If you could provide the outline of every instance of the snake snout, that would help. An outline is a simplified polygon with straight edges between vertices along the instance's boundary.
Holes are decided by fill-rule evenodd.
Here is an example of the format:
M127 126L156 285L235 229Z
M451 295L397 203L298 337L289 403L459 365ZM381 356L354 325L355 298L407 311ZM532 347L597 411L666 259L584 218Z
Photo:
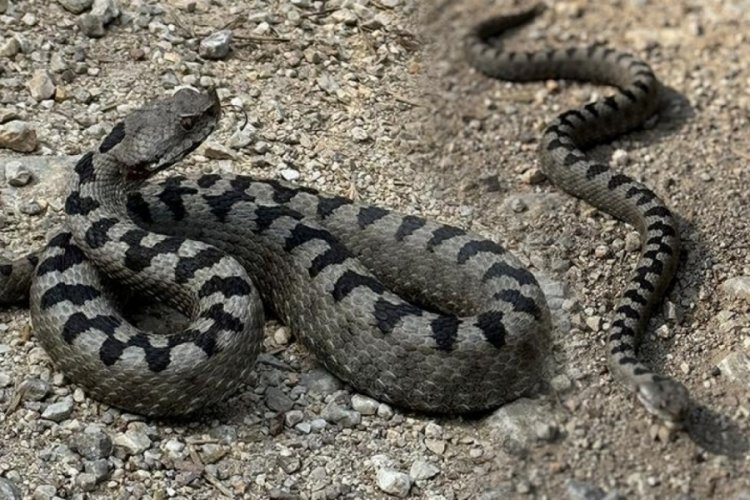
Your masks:
M638 398L648 411L654 415L664 420L673 424L680 424L687 416L689 408L689 394L686 388L680 383L672 379L664 377L659 377L660 378L651 382L639 384L637 392Z

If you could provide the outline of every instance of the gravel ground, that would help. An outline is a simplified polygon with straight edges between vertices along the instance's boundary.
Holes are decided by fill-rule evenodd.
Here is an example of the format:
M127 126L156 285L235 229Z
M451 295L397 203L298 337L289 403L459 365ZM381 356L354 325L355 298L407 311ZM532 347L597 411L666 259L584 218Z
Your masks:
M1 183L0 245L5 256L41 246L46 233L59 223L65 177L75 156L94 146L120 117L144 101L171 92L178 85L217 86L226 108L221 131L177 169L190 172L240 172L289 180L460 225L501 241L536 273L544 287L556 320L550 389L535 399L523 399L479 418L439 418L405 412L362 396L319 368L286 328L269 321L265 351L246 390L206 413L183 421L145 420L95 402L55 372L32 334L26 309L0 311L0 445L0 498L384 498L391 495L430 499L569 498L749 498L750 356L750 187L748 117L750 113L750 2L731 0L704 7L696 1L560 1L508 43L526 47L602 42L634 51L648 60L668 88L658 122L591 152L652 186L679 216L685 251L675 284L643 343L643 357L653 366L682 380L690 390L695 404L686 431L668 435L608 375L603 341L615 300L638 256L633 230L557 190L540 176L534 148L544 123L556 113L607 92L598 86L553 82L513 85L486 79L463 63L459 41L464 29L490 12L513 8L480 0L419 2L408 0L251 1L225 0L138 1L90 0L28 1L0 0L0 161L5 181Z

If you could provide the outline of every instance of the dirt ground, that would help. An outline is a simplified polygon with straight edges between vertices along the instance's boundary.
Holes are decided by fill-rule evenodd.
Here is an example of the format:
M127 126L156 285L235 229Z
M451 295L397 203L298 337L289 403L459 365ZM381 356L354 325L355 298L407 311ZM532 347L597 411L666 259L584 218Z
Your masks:
M536 145L544 124L560 112L608 93L606 88L567 82L512 84L487 79L465 64L460 39L470 25L492 13L515 10L528 4L479 0L237 1L125 1L100 39L81 33L81 16L48 1L11 2L0 18L0 122L26 121L39 139L33 153L0 149L6 180L0 187L2 255L20 255L43 244L45 234L59 223L69 157L93 148L119 118L145 100L171 92L176 85L217 86L226 110L221 131L177 170L191 172L230 171L283 179L451 223L491 237L516 254L542 281L555 318L551 390L480 417L434 417L371 403L315 367L315 361L284 328L270 321L265 355L245 391L218 407L185 421L150 421L97 403L56 373L35 339L24 307L0 310L0 434L0 498L387 498L391 495L430 499L571 498L750 498L750 284L750 1L555 1L539 19L508 38L508 45L526 48L603 43L638 54L650 64L665 87L658 121L590 152L653 188L679 218L683 253L675 282L643 341L641 356L650 366L685 383L694 403L685 429L667 440L635 398L612 380L606 367L605 336L617 298L639 254L627 245L634 231L539 178ZM198 45L205 36L224 27L233 31L232 53L220 60L202 59ZM56 90L53 97L34 98L29 83L37 70L47 70ZM19 186L10 183L13 160L33 172L33 182ZM19 41L17 53L3 52L12 37Z

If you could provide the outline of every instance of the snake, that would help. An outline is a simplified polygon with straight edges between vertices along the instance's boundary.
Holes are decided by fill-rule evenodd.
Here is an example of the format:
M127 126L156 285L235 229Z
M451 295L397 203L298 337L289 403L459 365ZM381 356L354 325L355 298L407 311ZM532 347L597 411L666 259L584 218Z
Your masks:
M224 174L152 176L178 164L217 128L222 109L216 92L182 88L171 96L148 103L120 120L98 146L78 159L64 206L65 224L40 252L0 263L0 302L29 301L34 334L58 369L93 398L128 411L156 417L185 415L221 403L247 381L261 348L266 311L280 319L325 368L360 392L407 409L431 413L461 414L491 410L536 390L544 381L552 329L549 309L535 276L497 242L456 227L279 180ZM688 392L681 383L648 370L636 357L637 342L676 269L679 242L674 217L654 192L631 178L589 158L582 150L635 128L655 113L659 84L648 65L636 57L601 46L522 52L504 51L496 41L502 33L535 17L541 10L537 7L521 13L494 17L478 24L465 36L465 52L470 64L486 75L504 80L529 81L556 78L591 81L616 87L618 93L557 116L544 130L538 148L543 172L554 185L639 229L643 252L615 310L607 342L611 374L633 390L648 411L668 422L681 422L689 405ZM189 317L185 327L165 335L141 329L129 319L119 299L122 288L148 301L169 305Z

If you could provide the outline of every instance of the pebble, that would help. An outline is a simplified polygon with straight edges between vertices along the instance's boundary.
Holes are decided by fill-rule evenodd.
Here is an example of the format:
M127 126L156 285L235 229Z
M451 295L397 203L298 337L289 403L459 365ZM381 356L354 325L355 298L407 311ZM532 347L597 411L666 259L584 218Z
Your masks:
M359 412L345 409L333 400L324 407L321 413L321 417L330 423L334 423L342 426L343 427L353 427L357 425L361 422L361 416Z
M520 198L513 198L510 203L511 209L516 213L520 213L524 212L528 210L528 205Z
M525 170L521 177L522 181L527 184L534 185L542 183L546 178L543 172L538 168L532 168Z
M384 419L384 420L388 420L392 418L394 414L393 410L388 404L384 403L380 403L377 410L377 416Z
M112 454L114 447L112 440L108 434L97 428L87 428L84 432L73 434L68 442L70 448L85 458L91 460L107 458Z
M402 498L406 497L411 489L412 481L409 475L394 469L388 468L382 468L377 471L377 486L384 492Z
M514 451L518 447L527 447L536 442L539 438L538 430L541 425L558 425L559 415L558 410L543 402L526 398L521 398L498 409L486 419L485 424L490 427L492 433L502 440L504 446L511 447Z
M81 15L78 19L78 24L79 28L83 34L90 38L102 38L105 34L104 24L101 18L92 14L88 13Z
M290 410L285 413L285 424L289 427L293 427L304 420L304 413L300 410Z
M592 331L597 332L601 329L603 321L602 317L597 315L594 315L586 317L585 322L586 324Z
M569 377L564 374L558 374L550 379L550 384L553 390L558 393L562 393L566 392L572 388L572 382Z
M231 44L233 37L231 30L222 30L209 35L202 40L199 45L199 52L200 56L206 59L224 59L229 53Z
M23 496L21 490L11 481L9 479L0 477L0 500L22 500Z
M378 410L380 403L374 399L358 394L354 394L351 399L351 404L353 409L363 415L374 415Z
M609 257L611 252L610 251L609 247L605 245L599 245L595 247L594 253L595 257L599 259L603 259Z
M57 0L60 5L66 10L74 14L80 14L91 7L93 0Z
M24 400L31 401L41 401L47 397L51 390L50 384L42 379L35 377L33 377L25 380L22 384L19 390L22 391Z
M410 469L409 476L416 481L429 479L434 477L440 473L440 469L433 464L425 460L419 459L414 461Z
M265 399L266 405L270 409L277 412L285 412L291 410L295 403L282 390L277 387L268 387L265 394Z
M364 128L360 127L354 127L350 130L350 134L353 139L358 142L364 142L368 140L369 136L367 132Z
M42 418L56 422L60 422L70 417L72 413L74 405L72 398L64 398L62 401L48 405L42 413Z
M8 161L5 167L5 178L9 185L16 187L22 187L30 183L33 178L32 172L20 161L14 161Z
M738 298L750 303L750 276L737 276L739 277L734 277L727 280L721 285L723 291L729 296L734 298Z
M315 369L300 376L300 384L308 388L309 392L325 396L329 395L341 389L341 382L335 377L328 372L322 369Z
M16 37L12 36L4 41L0 46L0 56L10 58L21 52L22 48L20 43Z
M32 500L52 500L55 496L57 492L57 488L53 485L47 484L39 485L34 489L32 496Z
M626 234L625 239L625 243L624 247L625 251L629 252L633 252L638 251L641 247L641 239L639 233L634 231L631 231Z
M424 443L426 448L436 455L441 455L445 452L446 448L446 443L441 439L425 438Z
M566 484L566 491L570 500L600 500L604 499L606 492L600 487L583 482L574 480L568 480Z
M91 15L98 17L105 26L109 24L119 17L120 13L116 0L94 0L91 9Z
M3 388L8 387L12 384L12 380L11 376L7 373L3 372L0 372L0 388Z
M281 326L275 330L273 335L274 341L277 345L288 345L290 342L292 337L291 332L289 328L285 326Z
M145 433L134 430L129 430L125 432L117 434L114 440L114 445L124 448L129 453L132 455L138 455L150 448L152 443L150 438Z
M102 459L92 460L87 460L84 465L85 472L93 475L97 484L109 478L111 474L111 469L109 461L103 458Z
M618 167L623 167L629 163L629 155L627 151L622 149L616 149L613 153L611 158L613 166Z
M87 473L84 472L76 476L75 481L76 486L84 491L93 491L96 487L97 483L96 478L93 474Z
M37 136L36 131L30 123L19 120L14 120L0 125L0 148L6 148L18 152L26 153L34 151L37 147Z
M750 356L744 351L737 350L732 352L723 358L718 364L720 371L729 379L745 387L750 387Z
M203 151L206 158L210 159L219 160L233 160L237 158L236 154L229 148L221 144L214 142L207 142L204 147Z
M285 168L280 171L280 175L287 181L294 181L300 178L300 172L294 169L290 168Z

